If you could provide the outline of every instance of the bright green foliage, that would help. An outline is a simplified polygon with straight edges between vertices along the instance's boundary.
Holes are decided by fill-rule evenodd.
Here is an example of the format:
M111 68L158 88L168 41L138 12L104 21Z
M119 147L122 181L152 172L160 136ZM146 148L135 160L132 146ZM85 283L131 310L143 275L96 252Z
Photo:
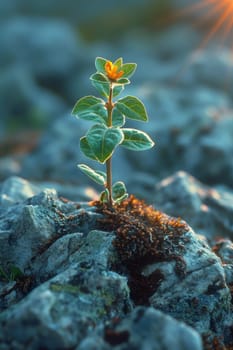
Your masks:
M128 194L126 192L126 188L123 182L119 181L112 186L112 191L113 199L116 203L120 203L123 200L127 198Z
M135 129L125 128L123 129L122 130L124 135L124 139L121 145L124 146L124 147L134 151L140 151L150 149L154 144L152 140L150 138L146 133Z
M97 124L92 127L88 131L86 136L87 142L91 147L91 149L95 156L97 160L101 163L105 163L107 159L111 157L114 150L119 144L123 141L124 137L122 130L119 128L112 127L108 127L103 124L102 125L98 124Z
M98 161L95 155L92 150L92 149L87 140L86 136L85 136L80 139L80 146L81 150L84 154L87 157L93 160L94 160Z
M98 73L99 72L100 72L104 74L105 76L105 66L108 60L101 57L97 57L95 61L95 67ZM120 62L120 59L119 59L115 61L115 65L118 62Z
M107 124L107 111L103 100L99 98L97 98L93 96L86 96L77 101L77 102L74 107L73 112L78 118L88 120L102 124L103 123Z
M101 185L105 185L106 181L106 174L103 172L99 171L95 171L86 165L84 164L79 164L78 166L82 172L83 172L92 179L92 180Z
M127 96L117 101L115 107L123 114L127 117L127 118L145 122L148 121L148 117L145 108L143 104L140 100L135 97L131 96Z
M84 164L78 165L81 171L97 183L105 187L104 191L100 194L100 201L108 203L111 207L114 203L119 203L128 196L124 183L119 181L112 185L112 178L111 159L114 152L118 146L122 146L128 149L136 151L140 151L149 149L154 146L154 142L146 133L136 129L127 128L123 128L127 118L139 121L148 122L148 116L144 104L137 98L133 96L126 96L116 101L112 100L124 90L125 85L130 83L129 77L135 72L137 64L133 63L129 63L123 64L123 58L118 58L114 63L101 57L97 57L95 61L96 73L92 74L90 78L93 85L97 90L102 98L98 98L94 96L87 96L78 100L73 109L72 114L78 118L94 122L94 124L80 140L80 147L85 156L102 164L106 164L106 173L94 170Z

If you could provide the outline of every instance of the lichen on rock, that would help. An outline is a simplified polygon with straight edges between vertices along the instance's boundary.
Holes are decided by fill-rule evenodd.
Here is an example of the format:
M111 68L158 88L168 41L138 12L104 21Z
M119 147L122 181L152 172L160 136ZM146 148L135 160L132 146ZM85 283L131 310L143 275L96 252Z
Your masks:
M133 196L111 209L96 202L90 206L86 203L78 203L59 197L56 191L38 187L25 180L14 177L3 184L0 188L0 196L4 201L4 205L0 207L0 265L6 272L10 272L10 264L18 265L22 274L12 280L0 275L0 341L5 350L24 349L29 343L32 350L40 348L57 349L95 349L96 343L100 344L99 348L108 350L116 346L121 350L133 345L138 350L153 343L160 349L163 343L165 349L175 348L174 337L177 341L177 349L185 348L187 333L193 342L189 349L201 350L201 336L205 345L223 341L225 345L231 345L232 309L231 299L233 280L232 266L228 258L231 253L231 245L217 244L211 248L204 237L196 234L186 222L179 218L171 217ZM163 342L160 337L156 337L157 332L165 337ZM155 334L153 321L159 326ZM142 325L152 322L149 328ZM171 337L168 337L167 329L170 329ZM7 192L8 200L3 198ZM12 334L12 329L18 330Z

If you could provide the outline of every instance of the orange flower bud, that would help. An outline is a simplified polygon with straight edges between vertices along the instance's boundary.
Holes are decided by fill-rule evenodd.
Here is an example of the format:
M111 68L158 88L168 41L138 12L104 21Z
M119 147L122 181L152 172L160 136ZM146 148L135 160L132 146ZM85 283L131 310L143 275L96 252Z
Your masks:
M113 64L111 61L107 61L105 65L105 71L109 79L114 81L120 78L124 73L121 69L119 72L119 68L118 66Z

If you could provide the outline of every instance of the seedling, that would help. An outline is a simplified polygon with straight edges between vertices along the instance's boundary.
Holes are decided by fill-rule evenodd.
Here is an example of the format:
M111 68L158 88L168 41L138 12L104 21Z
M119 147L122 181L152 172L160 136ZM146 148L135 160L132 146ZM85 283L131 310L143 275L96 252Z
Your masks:
M145 132L131 128L123 128L127 118L139 121L148 122L148 116L144 104L137 98L129 95L117 100L114 99L123 91L125 85L130 83L129 77L133 75L137 66L135 63L123 63L122 58L118 58L114 63L98 56L95 61L96 72L90 78L93 85L98 91L102 98L98 98L94 96L86 96L78 100L73 109L72 114L78 118L94 122L94 124L80 140L80 147L85 156L99 163L106 164L106 172L95 170L84 164L78 164L79 169L97 183L105 187L100 196L100 201L107 203L111 208L115 203L119 203L128 196L125 185L121 180L112 185L112 155L117 147L121 146L134 151L141 151L149 149L155 144Z

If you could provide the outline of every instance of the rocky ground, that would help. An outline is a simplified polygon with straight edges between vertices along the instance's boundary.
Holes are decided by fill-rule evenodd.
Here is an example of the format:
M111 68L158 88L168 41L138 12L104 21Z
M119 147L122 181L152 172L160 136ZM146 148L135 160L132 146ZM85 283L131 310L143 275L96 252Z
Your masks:
M88 34L87 25L90 21L99 27L87 9L76 14L71 0L64 10L60 1L56 16L50 18L53 1L48 1L47 7L39 4L34 7L25 0L0 4L1 43L0 48L0 250L0 350L59 350L106 350L110 349L161 350L221 350L233 348L233 319L232 304L233 282L233 159L232 51L226 47L220 47L213 41L202 51L195 51L204 34L186 22L178 22L155 31L145 4L141 7L138 1L134 2L138 7L134 20L143 12L150 26L128 30L113 40L101 40L98 29L95 41L89 42L85 38ZM151 150L137 154L119 149L113 159L114 178L125 182L129 192L134 195L114 211L87 203L97 198L100 188L92 186L76 167L77 163L86 162L78 147L80 137L84 135L88 127L86 123L71 116L72 107L79 97L95 93L88 78L94 71L94 59L97 55L112 59L122 56L125 62L137 62L138 68L126 93L138 96L146 104L150 122L141 127L155 140L156 146ZM171 8L181 8L184 0L170 2ZM115 16L105 27L111 34ZM113 4L110 11L118 16ZM130 6L132 1L124 1L125 5ZM157 13L158 5L152 8Z
M227 192L210 188L201 184L186 173L180 172L157 184L154 200L159 211L133 198L129 199L122 208L112 212L108 210L59 197L55 189L37 185L18 177L11 177L2 183L0 198L1 261L0 308L0 349L109 349L113 348L120 349L210 349L216 343L216 349L223 349L223 342L229 350L233 340L232 327L233 246L231 240L233 234L232 225L233 195ZM192 228L184 221L166 215L162 210L175 215L179 214L192 224Z

